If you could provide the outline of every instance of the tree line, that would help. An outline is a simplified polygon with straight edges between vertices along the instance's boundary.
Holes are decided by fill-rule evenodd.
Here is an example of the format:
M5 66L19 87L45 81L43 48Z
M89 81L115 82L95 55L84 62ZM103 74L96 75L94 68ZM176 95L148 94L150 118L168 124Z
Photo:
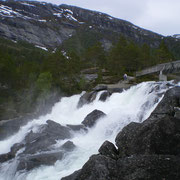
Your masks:
M5 102L9 101L21 104L22 100L26 102L26 107L22 102L22 107L29 109L33 103L37 101L40 96L44 100L49 93L55 90L59 92L64 92L67 94L73 94L84 90L86 83L81 74L81 70L94 67L99 68L98 79L97 83L100 83L102 79L101 69L105 69L111 76L122 77L123 73L133 74L136 71L157 64L171 61L175 59L163 40L158 49L153 49L146 44L140 46L131 41L129 41L122 36L117 43L113 45L109 51L105 51L103 45L99 42L86 49L82 54L80 54L72 50L65 53L61 47L56 50L56 52L46 51L36 48L32 45L25 42L21 42L15 43L11 41L3 39L0 39L0 101ZM32 95L25 96L26 92Z

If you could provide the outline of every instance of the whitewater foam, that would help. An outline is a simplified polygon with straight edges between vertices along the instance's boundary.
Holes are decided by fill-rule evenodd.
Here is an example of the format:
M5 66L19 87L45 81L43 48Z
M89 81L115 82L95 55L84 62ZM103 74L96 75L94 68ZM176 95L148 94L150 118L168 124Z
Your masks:
M11 162L2 164L0 171L0 180L12 180L12 175L14 180L57 180L72 173L76 170L80 169L92 154L97 154L99 148L104 141L108 140L114 143L115 137L122 128L131 122L141 122L149 116L161 99L160 95L167 90L165 83L146 82L132 87L128 90L121 93L115 93L104 102L98 100L100 95L103 92L100 92L92 103L84 105L84 106L78 109L77 106L79 99L81 95L76 95L69 97L62 98L60 102L55 104L51 113L29 122L26 126L22 127L19 132L8 139L0 142L1 147L0 154L9 152L11 146L16 143L21 142L25 138L26 134L32 130L37 132L39 125L46 124L46 120L51 119L56 122L64 125L69 124L75 125L81 123L87 114L88 114L95 109L101 110L108 115L100 119L95 126L89 129L87 133L81 132L74 133L74 136L70 140L77 146L73 152L67 153L61 161L57 161L54 166L42 166L29 172L16 172L16 168L18 161L18 157ZM58 148L64 141L57 141L57 143L54 147ZM155 87L159 86L159 88Z

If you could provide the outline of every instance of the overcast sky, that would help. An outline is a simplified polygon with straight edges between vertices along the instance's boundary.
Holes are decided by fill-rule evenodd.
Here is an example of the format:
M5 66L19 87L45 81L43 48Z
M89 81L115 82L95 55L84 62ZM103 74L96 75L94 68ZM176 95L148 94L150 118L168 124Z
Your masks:
M59 5L63 3L63 4L74 5L88 9L95 10L106 13L112 16L129 21L134 24L141 27L155 32L163 35L167 35L180 34L180 0L38 0L41 1L48 2Z

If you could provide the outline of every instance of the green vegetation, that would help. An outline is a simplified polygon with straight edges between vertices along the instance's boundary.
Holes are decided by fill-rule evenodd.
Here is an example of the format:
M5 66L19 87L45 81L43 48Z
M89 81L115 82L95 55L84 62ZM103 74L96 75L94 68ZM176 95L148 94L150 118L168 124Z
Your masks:
M68 95L74 94L91 87L98 83L102 83L104 74L114 78L111 80L119 80L125 72L131 75L136 71L160 63L168 62L175 59L172 51L170 52L164 40L157 49L152 49L146 44L140 46L131 41L128 40L121 36L117 42L109 51L106 52L99 41L100 37L88 32L82 35L78 34L74 36L55 52L45 51L25 42L15 42L0 38L0 119L3 118L2 112L10 115L7 117L14 117L20 113L34 112L36 108L36 104L43 103L45 105L50 93L55 91L58 93L64 92ZM87 83L85 78L81 73L82 69L95 68L97 69L97 79L91 83ZM63 49L67 46L66 55Z

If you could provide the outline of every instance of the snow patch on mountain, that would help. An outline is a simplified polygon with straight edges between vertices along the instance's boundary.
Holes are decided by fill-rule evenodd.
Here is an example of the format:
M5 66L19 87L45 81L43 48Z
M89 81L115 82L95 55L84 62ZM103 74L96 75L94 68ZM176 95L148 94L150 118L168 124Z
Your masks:
M20 11L20 10L16 10L16 11L12 9L13 8L4 5L0 5L0 16L2 16L8 18L17 18L15 17L27 19L33 19L31 17L23 15L20 13L19 13ZM19 11L18 13L17 11L18 11Z
M34 46L43 50L47 51L49 50L45 47L37 45Z
M68 15L64 15L67 19L72 20L78 22L78 20L70 14L66 14Z
M64 9L64 11L69 13L72 14L74 13L72 11L68 9Z
M62 13L53 13L53 15L59 17L57 18L61 18L62 17Z
M21 16L21 14L17 12L12 10L12 8L4 5L0 5L0 15L3 16L7 17L11 17L18 16L16 17Z
M59 17L57 18L62 18L63 16L68 19L72 21L80 22L73 16L73 11L72 11L68 9L61 9L57 11L57 9L55 10L58 12L53 13L53 15Z
M37 6L27 3L24 2L20 4L33 7L35 7Z

